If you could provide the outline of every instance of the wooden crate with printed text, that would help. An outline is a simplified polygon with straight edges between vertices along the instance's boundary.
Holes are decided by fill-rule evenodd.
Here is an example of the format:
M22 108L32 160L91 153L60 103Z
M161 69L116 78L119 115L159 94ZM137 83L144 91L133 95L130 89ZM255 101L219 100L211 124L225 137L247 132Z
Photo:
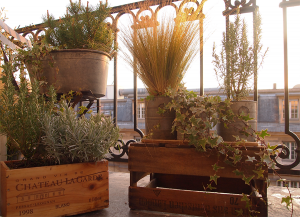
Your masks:
M129 205L131 209L148 210L202 216L238 216L239 213L245 216L250 216L249 210L246 206L245 198L249 198L251 209L257 211L257 216L267 216L267 185L264 181L267 176L267 167L265 167L264 177L259 179L256 175L251 185L246 185L243 180L232 172L233 168L223 162L222 156L218 159L217 154L212 152L198 152L192 147L182 144L178 145L176 141L167 140L163 141L149 141L142 143L131 143L129 150L129 162L128 167L130 172ZM212 165L218 162L224 169L218 171L218 183L215 190L209 191L205 191L203 187L210 183L210 178L214 173ZM249 143L245 147L241 147L245 156L257 157L256 153L262 148ZM243 170L246 176L254 175L255 163L248 161ZM139 181L150 173L150 179L146 186L140 186ZM262 195L257 194L256 189L259 189Z
M16 216L44 217L49 216L65 216L88 212L101 209L108 207L109 203L108 176L108 162L105 160L94 163L81 163L61 165L37 167L18 169L9 169L11 163L17 163L12 161L1 162L1 215L5 217Z

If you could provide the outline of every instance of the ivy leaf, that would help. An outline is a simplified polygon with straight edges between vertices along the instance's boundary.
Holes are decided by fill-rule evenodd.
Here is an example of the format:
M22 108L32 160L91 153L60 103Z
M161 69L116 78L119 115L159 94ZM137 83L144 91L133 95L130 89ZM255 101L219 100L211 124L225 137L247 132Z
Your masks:
M212 166L213 168L213 170L217 172L218 169L224 169L224 167L221 167L216 164L216 163Z
M289 196L285 197L283 197L281 203L286 203L286 208L289 209L289 207L292 202L292 198Z
M212 187L210 183L207 187L207 189L211 190L216 189L216 187Z
M225 163L229 165L234 166L232 162L226 159L227 160L224 160Z
M265 162L267 165L273 162L272 160L268 154L264 154L261 158L263 162Z
M205 147L207 143L206 139L200 139L198 144L199 144L203 151L206 151L206 148Z
M242 196L241 201L245 201L246 203L246 208L248 208L249 210L250 206L250 200L247 196L246 194L242 193L243 197Z
M218 139L220 138L216 137L214 138L208 138L208 143L212 148L217 146L218 144Z
M240 118L241 119L247 122L248 121L253 119L254 118L250 118L250 114L246 115L245 116L244 112L242 112Z
M274 150L277 146L278 145L271 146L268 142L268 149Z
M70 90L68 93L68 95L73 95L74 91ZM75 94L78 95L78 93Z
M230 145L226 143L224 143L224 144L229 151L234 151L235 149Z
M158 107L158 109L157 113L161 115L165 113L166 110L162 108Z
M243 209L238 209L240 210L235 209L235 213L236 212L238 216L243 216Z
M210 180L208 181L214 181L217 186L217 179L221 176L217 176L216 173L214 176L210 176Z
M227 130L228 128L227 123L224 122L224 126ZM223 119L224 119L224 118L223 117ZM226 118L226 120L227 120L227 119Z
M250 177L247 178L244 174L242 180L246 181L245 182L245 184L250 185L250 181L255 177L254 175Z
M154 100L154 95L148 95L146 98L147 101Z
M261 132L258 132L258 136L264 139L265 136L269 136L271 135L267 133L267 129L264 129L266 130L262 130Z
M254 171L257 175L257 179L258 178L262 177L263 179L265 170L263 170L260 166L259 170L253 170L253 173Z
M252 162L256 160L255 157L251 157L247 155L248 159L245 161L249 161Z
M236 174L235 175L239 176L242 175L243 177L244 173L243 172L238 170L239 169L237 169L232 172Z
M235 141L239 141L240 140L239 136L237 136L231 135L237 140Z
M241 161L242 157L242 155L236 154L235 153L233 157L230 157L233 161L234 164L239 163L237 162Z

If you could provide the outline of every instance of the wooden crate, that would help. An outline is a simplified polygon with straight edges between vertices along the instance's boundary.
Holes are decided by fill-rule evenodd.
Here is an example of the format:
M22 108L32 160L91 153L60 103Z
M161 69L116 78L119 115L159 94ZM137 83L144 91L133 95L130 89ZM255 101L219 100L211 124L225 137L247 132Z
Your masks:
M1 162L1 208L2 216L23 216L23 215L35 217L58 216L64 216L77 214L107 208L109 204L108 177L108 163L106 160L95 163L82 163L62 165L38 167L19 169L8 169L9 162Z
M237 216L237 211L242 209L244 217L249 215L246 202L242 201L243 193L251 200L252 209L259 211L258 216L267 216L267 206L262 199L267 199L267 186L264 180L267 175L267 167L265 167L264 178L257 179L257 175L251 186L245 184L241 176L236 176L232 171L235 169L223 162L222 154L219 159L219 165L226 168L218 171L219 178L217 188L213 191L205 191L203 187L210 183L209 179L214 173L212 165L216 163L218 159L216 152L214 151L202 153L184 144L176 144L176 142L160 141L158 143L133 143L129 148L129 162L128 167L130 172L129 205L131 209L149 210L203 216ZM245 156L257 157L256 153L263 147L254 146L249 147L241 147ZM243 169L246 176L255 175L252 170L255 169L255 164L250 161L245 164L239 166ZM145 186L138 186L138 181L150 173L150 178L149 183ZM261 191L262 195L255 194L255 187Z

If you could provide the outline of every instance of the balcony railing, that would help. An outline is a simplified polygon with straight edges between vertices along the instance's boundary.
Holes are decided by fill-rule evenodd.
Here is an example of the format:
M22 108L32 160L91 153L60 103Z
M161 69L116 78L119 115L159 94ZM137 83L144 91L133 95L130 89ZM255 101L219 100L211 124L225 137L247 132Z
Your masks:
M163 8L167 6L171 6L176 10L176 14L185 8L193 7L194 9L192 13L197 13L200 25L200 75L200 95L204 95L203 74L203 52L204 54L203 45L203 19L206 17L202 10L205 5L206 0L185 0L181 1L175 0L148 0L115 7L111 8L111 27L116 33L115 43L118 44L118 22L121 16L125 14L130 14L137 25L141 21L143 11L150 11L152 15L152 18L156 18L157 13ZM297 154L297 158L291 165L283 165L277 162L277 166L281 169L282 173L286 173L291 169L298 165L300 161L300 141L297 135L289 130L289 102L288 75L287 37L287 33L286 8L289 7L300 6L300 0L283 0L280 4L280 6L283 10L283 18L284 24L283 28L284 32L284 67L285 87L284 85L285 93L285 133L293 138L298 146L295 151ZM257 7L256 0L224 0L225 9L223 12L226 22L226 30L228 29L229 21L229 17L235 13L239 7L241 13L253 13L253 21L256 16L254 12ZM15 30L24 36L31 35L35 40L39 40L46 27L43 23ZM113 111L115 123L117 125L117 105L118 69L118 55L114 55L114 111ZM137 76L136 72L133 72L134 94L134 130L142 137L144 136L143 132L138 128L137 107ZM116 160L120 160L123 155L128 153L128 145L135 140L129 140L128 142L120 141L121 147L121 152L118 154L112 154ZM289 156L290 152L286 146L278 146L278 148L283 150L278 157L281 158L286 158ZM257 101L258 97L257 84L257 68L254 74L254 96L253 100ZM132 13L133 9L138 13ZM156 5L155 9L151 8ZM255 28L254 23L252 28Z

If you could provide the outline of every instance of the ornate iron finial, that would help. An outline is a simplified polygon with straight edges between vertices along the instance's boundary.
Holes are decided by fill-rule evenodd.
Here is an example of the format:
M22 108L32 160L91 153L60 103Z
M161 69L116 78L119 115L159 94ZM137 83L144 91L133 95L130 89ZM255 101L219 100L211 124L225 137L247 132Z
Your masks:
M155 27L159 25L159 23L156 19L156 16L152 9L149 7L147 8L141 8L138 12L135 18L134 19L134 25L132 25L132 28L135 29L139 29L147 27ZM151 16L147 15L142 16L141 13L146 11L150 11L151 12Z
M189 21L204 19L205 17L205 15L203 13L203 9L204 3L208 0L202 0L200 4L197 0L184 0L180 5L179 7L177 16L178 20L181 20L180 17L183 16L187 18L186 20ZM192 3L196 4L197 8L196 9L193 7L192 6L188 7L187 6L188 3Z
M257 6L256 5L256 0L235 0L233 5L233 0L224 0L225 6L225 10L222 15L233 14L236 12L236 9L240 8L240 13L249 12L253 12Z

